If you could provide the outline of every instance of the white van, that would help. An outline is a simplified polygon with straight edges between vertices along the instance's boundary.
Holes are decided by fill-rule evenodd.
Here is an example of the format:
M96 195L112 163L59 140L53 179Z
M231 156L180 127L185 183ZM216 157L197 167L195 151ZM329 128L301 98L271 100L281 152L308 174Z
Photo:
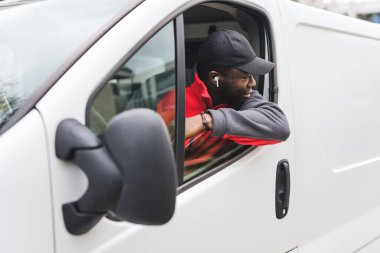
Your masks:
M288 0L238 0L209 2L198 0L91 0L5 1L0 4L0 252L73 253L96 252L267 252L332 253L355 252L361 253L380 252L380 70L380 26L296 4ZM260 57L276 62L276 68L268 75L257 80L258 91L267 99L278 103L288 117L291 130L290 138L283 143L262 147L232 146L217 156L188 161L184 149L184 126L186 70L193 68L200 43L210 33L224 28L233 29L245 35ZM159 100L174 88L177 100L168 114L177 115L171 144L165 124L155 111Z

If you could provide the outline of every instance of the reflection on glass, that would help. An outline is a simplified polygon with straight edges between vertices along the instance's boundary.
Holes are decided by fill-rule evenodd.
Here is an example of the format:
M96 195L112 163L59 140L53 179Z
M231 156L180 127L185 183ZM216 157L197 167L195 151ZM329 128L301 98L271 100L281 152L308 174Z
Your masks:
M126 110L137 108L148 108L156 111L161 115L168 127L170 132L174 134L175 120L175 68L175 47L173 23L170 23L163 28L142 47L113 77L97 96L93 103L91 110L91 120L90 125L92 130L100 136L102 135L107 124L113 116Z
M84 0L78 1L72 0L36 1L32 0L0 1L0 127L6 122L8 118L34 94L62 65L100 29L111 19L132 4L132 0L108 0L106 5L103 0Z

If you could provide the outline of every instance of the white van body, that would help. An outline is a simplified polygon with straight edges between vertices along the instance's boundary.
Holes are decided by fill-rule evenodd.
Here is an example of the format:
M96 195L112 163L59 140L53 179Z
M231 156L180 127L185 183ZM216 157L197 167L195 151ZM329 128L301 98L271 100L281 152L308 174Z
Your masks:
M89 231L81 235L72 235L66 229L62 213L62 204L76 200L84 193L88 185L86 176L75 163L57 158L55 148L56 131L60 122L68 118L75 119L84 124L88 101L98 87L120 61L124 61L165 24L191 7L204 2L197 0L162 1L147 0L140 3L91 46L54 84L23 117L0 135L0 252L54 252L58 253L111 252L268 252L328 253L355 252L363 253L380 252L380 169L380 100L377 96L380 92L380 56L380 26L297 4L287 0L235 0L227 2L257 10L265 14L269 21L274 42L277 81L279 86L278 103L287 116L291 130L290 138L285 142L270 146L257 147L215 174L179 193L174 216L167 224L160 226L137 225L104 218ZM290 204L288 214L282 219L277 219L275 213L275 192L276 164L286 158L290 165Z

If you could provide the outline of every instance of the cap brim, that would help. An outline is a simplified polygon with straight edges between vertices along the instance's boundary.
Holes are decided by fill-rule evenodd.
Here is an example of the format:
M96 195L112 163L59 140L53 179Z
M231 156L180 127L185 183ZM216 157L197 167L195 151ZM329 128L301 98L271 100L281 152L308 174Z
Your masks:
M275 65L275 64L269 61L263 59L259 57L256 57L253 61L246 64L239 66L237 66L235 67L245 72L255 75L263 75L270 72L273 68Z

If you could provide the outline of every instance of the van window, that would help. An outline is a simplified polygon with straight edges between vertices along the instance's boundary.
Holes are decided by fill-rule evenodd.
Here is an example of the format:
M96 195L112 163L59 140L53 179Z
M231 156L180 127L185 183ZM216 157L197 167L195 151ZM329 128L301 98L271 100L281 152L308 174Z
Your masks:
M198 49L205 38L211 33L225 29L233 30L242 34L247 38L257 55L264 59L269 59L269 33L263 21L263 16L249 10L220 3L209 3L198 5L188 10L184 14L186 67L188 72L196 73L196 63L198 55ZM229 140L211 137L206 134L192 139L186 143L185 148L184 181L185 183L209 170L220 166L231 160L250 147L241 145ZM269 87L270 81L267 74L265 77L255 78L257 84L256 89L267 99L269 99ZM187 86L191 85L195 78L187 80Z
M175 82L176 78L175 65L175 47L174 30L173 21L164 27L156 34L124 64L108 82L104 88L97 94L91 106L90 117L90 129L100 137L102 137L107 124L115 115L129 109L138 108L148 108L159 112L166 122L173 137L176 124L174 120L167 121L175 118ZM164 105L158 103L162 98L170 95L172 99L167 101Z

